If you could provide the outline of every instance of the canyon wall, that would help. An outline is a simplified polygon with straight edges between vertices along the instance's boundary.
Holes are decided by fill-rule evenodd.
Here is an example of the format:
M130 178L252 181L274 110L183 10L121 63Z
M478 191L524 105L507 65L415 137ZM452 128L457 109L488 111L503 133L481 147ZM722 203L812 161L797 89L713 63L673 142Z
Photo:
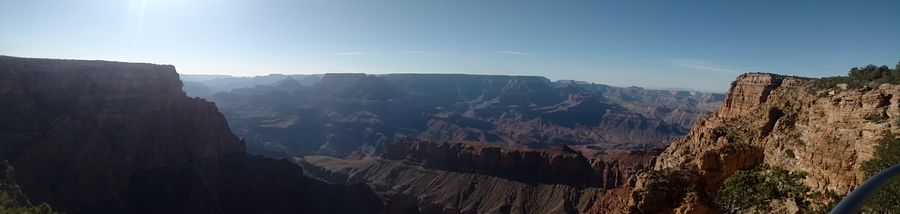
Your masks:
M655 153L618 151L585 156L581 151L565 146L559 146L538 150L474 142L451 142L404 140L396 143L381 157L367 157L357 160L346 160L323 156L309 156L296 159L309 174L336 183L366 183L392 204L389 210L396 212L457 213L564 213L611 212L624 210L628 200L625 192L634 180L633 175L651 165Z
M670 145L657 159L653 170L640 175L631 194L630 208L632 212L648 213L665 212L688 213L717 212L714 202L717 192L724 180L739 170L749 169L764 164L806 174L802 182L814 192L846 194L864 180L861 163L871 158L874 148L882 138L890 133L900 133L900 86L885 84L871 88L849 89L840 85L830 89L816 88L813 79L758 73L740 75L733 84L724 102L714 115L700 119L686 136Z
M322 209L328 205L320 200L303 202L305 189L346 191L348 197L358 197L362 209L379 209L380 202L365 186L336 187L303 177L301 168L273 160L245 155L244 143L230 132L228 125L213 103L197 98L188 98L181 89L182 84L173 66L99 61L34 59L0 56L0 119L0 159L6 159L15 169L15 180L31 201L48 203L58 210L71 213L122 213L183 212L206 213L237 212L256 209L273 211ZM254 203L247 195L254 195L273 201ZM274 201L292 201L292 206L272 205ZM282 190L265 192L263 187ZM230 203L247 199L246 203ZM301 184L290 184L287 179Z

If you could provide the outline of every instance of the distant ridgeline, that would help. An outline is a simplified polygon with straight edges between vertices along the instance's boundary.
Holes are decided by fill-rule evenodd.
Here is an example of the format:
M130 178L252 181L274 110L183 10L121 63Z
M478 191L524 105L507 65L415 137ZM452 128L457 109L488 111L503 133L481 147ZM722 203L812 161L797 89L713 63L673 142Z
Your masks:
M623 88L575 81L553 81L537 76L466 75L460 74L399 74L377 75L355 74L326 74L322 75L281 75L247 78L229 77L200 79L190 84L204 85L233 80L237 86L261 83L252 87L237 88L208 96L224 113L235 133L247 141L250 152L279 157L312 154L343 156L354 154L379 154L398 138L415 138L431 140L472 141L515 144L533 148L545 148L555 145L579 145L600 150L624 150L662 147L672 140L683 135L697 118L714 110L725 96L720 94L683 91L651 90L634 87Z

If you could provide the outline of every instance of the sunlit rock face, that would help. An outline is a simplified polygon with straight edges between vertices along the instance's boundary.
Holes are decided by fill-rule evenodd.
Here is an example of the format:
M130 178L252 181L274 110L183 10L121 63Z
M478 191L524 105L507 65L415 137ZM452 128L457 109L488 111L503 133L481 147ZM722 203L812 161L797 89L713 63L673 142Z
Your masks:
M714 116L700 119L683 139L673 142L657 159L653 171L640 175L632 195L631 210L641 212L660 212L699 213L714 211L713 200L723 181L737 170L747 169L763 163L792 171L809 173L803 183L816 192L834 191L839 194L846 194L864 180L861 163L871 158L874 146L888 133L900 133L896 122L900 116L900 86L884 85L871 89L834 91L813 88L811 79L770 74L753 73L740 76L733 84L725 101ZM661 197L676 203L655 203ZM672 188L672 184L679 184L680 188Z
M165 65L95 61L35 59L0 57L0 119L0 159L6 159L15 169L15 180L32 202L48 202L57 210L72 213L143 212L183 212L204 213L259 209L273 211L304 208L321 209L324 203L298 200L293 206L269 206L261 201L248 200L247 195L302 198L304 191L310 189L344 191L351 197L359 197L363 209L377 209L381 202L364 186L335 187L303 177L301 169L291 164L246 155L244 143L230 132L228 125L213 103L197 98L188 98L181 89L182 84L173 66ZM278 179L296 180L294 185Z

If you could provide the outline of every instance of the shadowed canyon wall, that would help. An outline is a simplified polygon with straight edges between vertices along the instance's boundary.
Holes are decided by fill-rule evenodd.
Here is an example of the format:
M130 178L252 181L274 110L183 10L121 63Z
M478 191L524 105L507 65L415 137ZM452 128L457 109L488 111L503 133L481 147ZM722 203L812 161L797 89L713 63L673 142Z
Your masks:
M634 175L652 165L654 152L623 151L589 155L566 146L559 146L538 150L523 148L512 148L477 142L446 142L411 140L404 140L394 144L383 156L368 157L357 160L347 160L324 156L310 156L296 159L311 175L336 183L367 183L380 195L393 203L388 209L397 212L456 213L561 213L614 212L625 210L627 203L627 192L634 180Z
M8 160L15 170L15 179L23 192L32 202L47 202L60 211L72 213L198 213L283 212L291 210L323 211L340 201L336 198L352 198L353 210L341 207L330 211L341 212L380 209L381 201L365 186L335 186L304 177L300 168L288 162L246 155L244 143L231 133L223 116L212 103L198 98L188 98L181 89L182 84L173 66L99 61L32 59L0 56L0 119L0 158Z

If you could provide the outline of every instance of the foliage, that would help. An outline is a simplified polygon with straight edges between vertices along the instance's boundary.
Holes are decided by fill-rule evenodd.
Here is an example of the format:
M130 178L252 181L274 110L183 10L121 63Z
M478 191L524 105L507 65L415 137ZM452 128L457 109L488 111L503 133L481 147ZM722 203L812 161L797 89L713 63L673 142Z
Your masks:
M809 194L809 198L810 198L814 201L825 202L818 207L816 209L812 209L810 213L820 214L824 214L828 213L839 203L843 196L833 191L830 190L824 193L818 192L813 192Z
M883 170L900 163L900 139L897 139L895 135L889 133L884 137L876 147L872 158L862 164L862 168L865 173L869 177ZM896 194L900 191L900 184L897 179L881 189L872 196L867 203L864 209L869 212L882 213L890 213L900 209L900 195Z
M784 151L785 153L785 157L791 158L795 158L796 157L794 151L792 149L788 149Z
M870 114L865 116L864 119L876 123L882 123L886 121L887 119L887 117L877 113L875 114Z
M801 181L806 176L803 172L793 173L779 167L771 167L763 165L749 170L739 170L731 176L726 179L725 182L718 192L718 196L716 200L717 205L724 211L730 213L734 213L741 210L753 209L763 211L768 210L770 201L783 199L793 200L802 208L808 208L809 202L805 200L805 195L810 191L809 187L803 185Z
M885 83L894 84L900 84L900 63L898 63L896 67L892 69L885 65L880 66L870 65L863 67L854 67L848 72L848 76L827 77L821 78L813 82L813 87L817 89L825 89L838 90L837 85L840 84L847 84L847 89L857 89L869 84L878 85Z
M889 82L894 81L894 77L897 76L892 69L885 65L879 66L871 65L861 68L857 67L853 68L849 71L848 75L851 79L858 80L863 82L884 81Z
M841 89L836 85L841 84L847 84L849 88L860 88L864 85L860 82L852 79L852 78L844 76L838 76L834 77L825 77L817 79L813 83L813 87L817 89L826 89L835 90L837 91Z
M0 192L0 213L9 214L50 214L54 213L51 208L48 204L44 203L34 206L26 206L18 203L11 195L6 192Z

